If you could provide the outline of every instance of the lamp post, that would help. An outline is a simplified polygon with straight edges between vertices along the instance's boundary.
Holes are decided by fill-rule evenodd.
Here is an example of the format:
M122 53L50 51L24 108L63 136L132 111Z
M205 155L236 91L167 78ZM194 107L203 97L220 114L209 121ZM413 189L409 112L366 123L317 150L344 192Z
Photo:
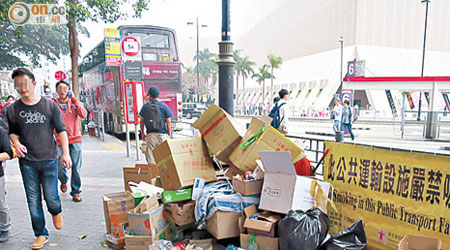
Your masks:
M339 96L340 94L340 99L342 99L342 95L343 81L343 50L344 38L342 35L338 41L340 43L341 49L340 66L340 85L339 90L340 88Z
M422 63L421 74L422 78L424 74L424 61L425 57L426 39L427 27L428 9L428 5L430 1L431 0L421 0L421 3L426 3L425 22L424 35L423 48ZM421 112L422 96L422 92L420 92L419 101L418 114L417 121L419 121L421 120L420 115L421 117Z
M196 18L196 63L197 87L197 102L199 102L200 91L199 74L199 28L198 15ZM194 25L194 23L192 22L187 22L187 25ZM206 25L201 25L202 28L206 28L208 26Z

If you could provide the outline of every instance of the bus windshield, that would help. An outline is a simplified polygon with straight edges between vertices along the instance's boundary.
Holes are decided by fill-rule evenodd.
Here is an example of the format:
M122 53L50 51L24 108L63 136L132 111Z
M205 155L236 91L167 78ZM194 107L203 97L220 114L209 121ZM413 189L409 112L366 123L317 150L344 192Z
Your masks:
M129 33L128 36L135 37L139 37L140 39L141 47L149 48L168 49L169 49L169 36L166 34L160 34L150 33L146 34L142 33Z

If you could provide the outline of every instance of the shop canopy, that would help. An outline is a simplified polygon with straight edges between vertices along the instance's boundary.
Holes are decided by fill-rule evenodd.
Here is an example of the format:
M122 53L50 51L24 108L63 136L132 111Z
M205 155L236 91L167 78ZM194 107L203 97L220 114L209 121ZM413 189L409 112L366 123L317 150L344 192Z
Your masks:
M364 90L385 90L416 91L429 91L433 89L433 84L437 83L436 87L439 91L444 92L450 92L450 76L428 76L424 77L344 77L343 89Z

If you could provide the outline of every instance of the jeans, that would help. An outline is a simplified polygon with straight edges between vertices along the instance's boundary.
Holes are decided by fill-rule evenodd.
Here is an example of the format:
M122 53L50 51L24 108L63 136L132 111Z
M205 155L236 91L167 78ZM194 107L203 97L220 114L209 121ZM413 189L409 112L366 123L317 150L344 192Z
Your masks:
M5 180L5 176L1 176L3 177L0 177L0 231L9 231L10 229L11 223L11 219L9 210L6 201L6 197ZM0 163L0 167L2 167L1 165Z
M333 125L333 129L335 133L336 133L336 132L341 130L340 128L340 124L341 122L337 120L335 120Z
M71 180L71 190L70 195L73 196L76 194L80 194L81 192L80 187L81 189L81 175L82 155L82 151L81 142L69 144L69 148L70 156L72 161ZM63 165L61 160L59 158L58 165L58 178L62 184L67 184L68 180L68 174L66 169ZM59 146L59 155L61 159L62 153L62 146Z
M352 131L352 124L348 123L349 124L343 123L342 124L342 130L344 134L347 128L349 132L352 140L354 140L354 135Z
M35 234L35 236L43 236L48 237L48 232L45 226L45 219L42 204L42 191L49 212L53 215L57 215L62 212L61 201L58 192L58 181L57 177L58 173L58 166L57 160L39 161L31 161L20 159L19 164L25 191L32 222L32 226Z

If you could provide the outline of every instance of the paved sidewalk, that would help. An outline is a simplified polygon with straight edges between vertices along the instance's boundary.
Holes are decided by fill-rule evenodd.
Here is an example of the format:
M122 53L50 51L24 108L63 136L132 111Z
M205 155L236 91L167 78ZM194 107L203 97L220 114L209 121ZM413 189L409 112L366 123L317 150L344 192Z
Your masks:
M74 249L107 249L100 244L104 239L105 229L102 199L102 194L124 191L123 182L122 166L134 165L136 157L132 147L131 157L127 159L125 148L122 142L113 137L105 135L105 143L95 137L83 136L82 194L83 201L75 204L68 193L64 194L60 193L63 205L64 228L60 231L55 230L51 218L43 201L47 225L50 235L49 241L44 249L62 249L67 250ZM0 243L0 249L6 250L30 249L35 239L31 226L31 222L17 160L7 162L6 177L7 200L12 218L11 238L7 243ZM77 239L81 235L88 235L84 240Z

